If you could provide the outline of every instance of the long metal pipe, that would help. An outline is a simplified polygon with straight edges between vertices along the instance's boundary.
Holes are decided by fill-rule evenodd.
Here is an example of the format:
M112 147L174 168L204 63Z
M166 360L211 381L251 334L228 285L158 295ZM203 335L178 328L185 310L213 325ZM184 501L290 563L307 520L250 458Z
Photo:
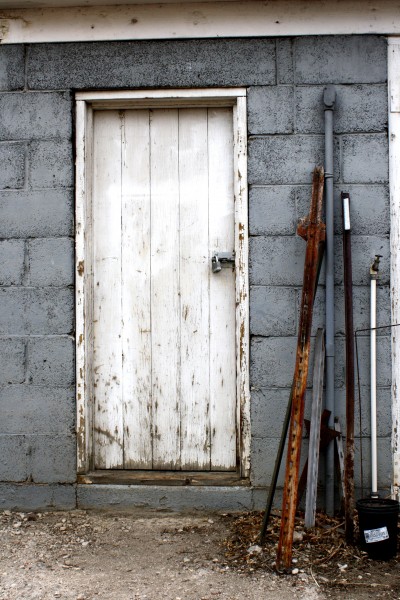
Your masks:
M374 262L371 266L370 270L371 284L370 315L370 388L371 422L371 497L378 497L377 474L377 421L376 398L376 285L378 277L380 255L376 255Z
M333 187L333 113L336 96L334 85L329 85L324 88L323 99L325 115L325 209L326 231L326 321L325 325L326 335L326 409L331 412L329 427L333 428L335 412L335 390L334 377L335 355L334 332L335 328L334 315L334 210ZM326 511L328 515L334 515L334 444L332 441L328 446L326 454Z

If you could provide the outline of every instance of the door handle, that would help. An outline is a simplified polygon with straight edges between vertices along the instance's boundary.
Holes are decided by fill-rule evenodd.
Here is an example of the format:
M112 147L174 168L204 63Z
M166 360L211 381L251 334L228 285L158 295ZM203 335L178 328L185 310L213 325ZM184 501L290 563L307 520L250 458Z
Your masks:
M215 252L212 256L211 261L212 273L216 273L220 272L223 267L226 268L230 266L235 266L235 252Z

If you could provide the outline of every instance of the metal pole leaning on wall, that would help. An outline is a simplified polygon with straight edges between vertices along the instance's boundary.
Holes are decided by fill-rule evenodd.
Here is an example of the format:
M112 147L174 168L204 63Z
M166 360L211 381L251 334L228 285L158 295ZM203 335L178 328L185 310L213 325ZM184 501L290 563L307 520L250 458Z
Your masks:
M335 360L334 329L334 218L333 183L333 113L336 96L334 85L329 85L324 88L323 99L325 115L325 210L326 232L326 320L325 328L326 332L326 409L331 412L329 427L333 429L335 412L334 366ZM326 511L328 515L333 515L334 511L334 445L332 441L328 446L326 454Z

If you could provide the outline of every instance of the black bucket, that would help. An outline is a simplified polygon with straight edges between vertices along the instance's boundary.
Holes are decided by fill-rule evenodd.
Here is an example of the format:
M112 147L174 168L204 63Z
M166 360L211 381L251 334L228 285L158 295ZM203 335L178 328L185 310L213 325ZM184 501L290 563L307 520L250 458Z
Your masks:
M377 560L388 560L396 555L397 551L397 528L399 508L399 502L389 499L369 498L357 501L357 507L359 519L360 544L362 549L368 552L369 558Z

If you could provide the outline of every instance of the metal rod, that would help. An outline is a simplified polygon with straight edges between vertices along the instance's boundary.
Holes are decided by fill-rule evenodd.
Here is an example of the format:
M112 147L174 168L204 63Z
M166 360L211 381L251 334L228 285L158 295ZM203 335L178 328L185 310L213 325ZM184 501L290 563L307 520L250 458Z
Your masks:
M376 255L373 263L370 268L371 286L370 317L370 324L371 328L370 337L370 393L371 415L371 497L378 497L377 474L377 425L376 402L376 282L378 278L379 264L380 255Z
M345 530L346 541L351 544L354 540L354 397L355 393L354 368L354 334L353 309L352 264L351 241L350 206L350 195L342 191L343 241L344 285L345 307L346 357L346 443L344 477L344 496Z
M322 167L317 167L314 171L313 179L312 198L309 217L298 224L298 232L307 242L304 270L304 279L301 306L293 390L291 417L288 440L288 448L283 496L281 526L276 561L277 569L290 567L291 562L295 515L297 503L298 484L304 409L304 398L306 389L310 346L313 304L317 279L318 257L320 244L325 240L325 226L322 221L322 201L324 181L324 172Z
M326 333L326 407L331 413L329 426L333 429L335 412L335 396L334 369L335 365L334 324L334 217L333 184L333 113L336 96L335 87L329 84L324 90L323 99L325 115L325 200L326 236L326 319L325 327ZM333 515L334 511L334 444L330 442L326 454L326 511L328 515Z
M261 544L265 541L265 536L271 512L277 484L280 469L282 461L287 434L289 427L293 394L293 381L289 399L283 424L280 442L269 489L268 494L267 502L260 533L260 542ZM317 290L317 286L322 265L324 252L324 244L320 244L318 254L317 279L314 294L313 302L315 301L315 297Z

